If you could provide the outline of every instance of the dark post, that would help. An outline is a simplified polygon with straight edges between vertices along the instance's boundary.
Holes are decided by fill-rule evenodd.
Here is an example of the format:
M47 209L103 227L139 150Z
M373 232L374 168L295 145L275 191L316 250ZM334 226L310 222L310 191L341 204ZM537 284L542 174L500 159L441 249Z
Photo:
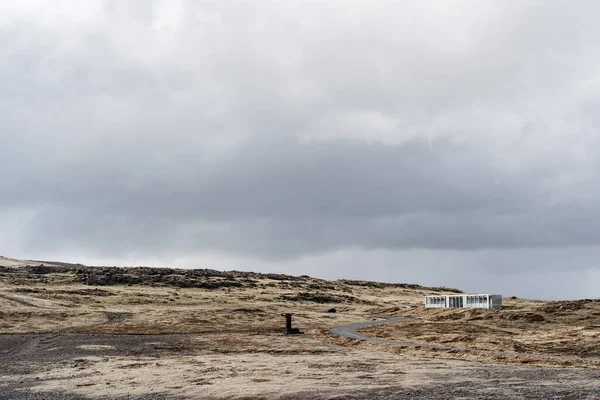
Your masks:
M297 328L292 328L292 315L291 313L287 313L285 314L281 314L285 316L286 322L286 328L284 333L287 334L300 334L304 333L302 332Z
M290 331L292 328L292 314L288 313L285 314L286 322L286 331Z

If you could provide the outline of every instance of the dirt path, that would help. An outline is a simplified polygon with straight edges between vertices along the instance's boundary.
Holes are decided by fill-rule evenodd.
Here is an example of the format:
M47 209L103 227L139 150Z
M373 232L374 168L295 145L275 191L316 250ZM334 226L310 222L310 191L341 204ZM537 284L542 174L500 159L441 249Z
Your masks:
M457 347L420 343L415 343L391 340L365 336L357 332L358 329L384 324L399 322L411 319L412 318L400 316L395 317L391 316L373 316L376 320L361 322L330 329L329 332L335 335L364 341L410 347L423 348L452 351L459 351L474 352L501 355L557 359L576 360L600 360L598 357L583 357L564 355L555 355L539 353L533 353L509 351L503 351L479 349Z
M22 306L29 307L40 308L39 306L30 302L2 293L0 293L0 299L3 299L17 304Z

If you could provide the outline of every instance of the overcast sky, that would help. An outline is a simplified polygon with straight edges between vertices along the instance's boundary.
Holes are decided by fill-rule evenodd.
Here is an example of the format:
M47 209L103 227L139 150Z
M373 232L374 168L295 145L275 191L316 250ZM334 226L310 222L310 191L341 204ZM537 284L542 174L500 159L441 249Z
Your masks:
M66 1L0 0L0 255L111 265L149 265L284 272L328 278L351 278L452 286L471 291L549 299L600 297L600 3L593 1L520 0L516 1L255 1L251 2L160 0Z

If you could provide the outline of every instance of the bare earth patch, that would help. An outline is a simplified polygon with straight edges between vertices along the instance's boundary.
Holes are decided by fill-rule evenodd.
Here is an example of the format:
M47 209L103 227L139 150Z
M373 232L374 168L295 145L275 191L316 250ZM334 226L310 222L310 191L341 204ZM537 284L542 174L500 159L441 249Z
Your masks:
M496 357L375 344L329 335L329 328L369 319L374 314L411 315L411 321L365 329L363 334L414 342L447 344L484 349L504 349L590 356L597 355L600 311L596 302L572 302L554 303L514 300L502 311L424 310L421 305L424 294L457 292L452 289L356 281L325 281L307 277L204 270L185 271L156 268L106 268L0 259L0 398L56 399L133 398L263 398L267 399L348 398L398 399L403 398L600 398L600 375L595 362L526 359L513 357ZM305 335L282 335L285 312L294 312L294 323Z

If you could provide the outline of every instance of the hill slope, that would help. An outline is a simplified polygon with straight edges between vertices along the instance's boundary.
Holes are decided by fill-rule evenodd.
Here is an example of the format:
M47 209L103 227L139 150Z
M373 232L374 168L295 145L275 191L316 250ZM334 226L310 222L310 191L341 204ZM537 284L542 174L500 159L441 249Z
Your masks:
M510 398L510 389L496 383L504 378L519 387L515 399L527 392L532 398L556 398L564 395L600 393L600 377L595 370L566 372L555 368L521 367L519 363L598 367L599 362L523 357L500 357L468 352L438 351L363 342L331 335L327 329L369 319L373 315L409 315L414 320L366 329L366 335L428 343L441 343L482 348L535 349L561 354L595 355L598 350L600 313L595 302L543 302L509 299L503 310L435 310L422 308L423 296L432 293L457 293L456 289L427 287L411 284L343 280L329 281L302 276L202 269L92 267L65 263L8 259L0 258L0 377L0 398L97 398L266 398L270 399L331 398L491 398ZM282 313L294 313L294 326L299 327L306 335L283 335L284 321ZM456 359L485 361L479 364Z
M197 269L91 267L64 263L16 260L3 258L0 268L0 306L2 310L0 333L48 332L53 331L72 332L145 334L152 333L184 333L214 331L279 331L282 327L281 313L288 312L296 313L296 322L306 329L327 329L338 324L363 318L363 314L388 312L419 305L425 293L454 293L457 289L425 287L419 285L400 283L384 283L346 280L330 281L303 276ZM119 315L119 324L111 323L109 315ZM334 307L338 313L325 313Z

